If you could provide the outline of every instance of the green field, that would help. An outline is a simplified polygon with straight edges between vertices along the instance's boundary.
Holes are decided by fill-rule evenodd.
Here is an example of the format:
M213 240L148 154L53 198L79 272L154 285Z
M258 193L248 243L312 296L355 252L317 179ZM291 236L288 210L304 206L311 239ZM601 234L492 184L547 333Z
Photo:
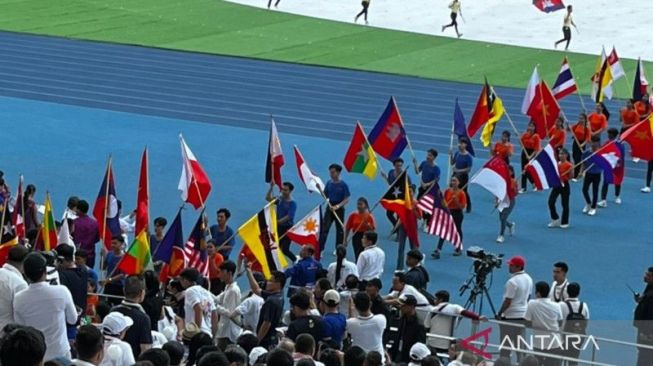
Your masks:
M551 84L555 79L564 53L387 30L298 16L228 3L220 0L138 0L134 1L116 0L111 2L94 0L0 0L0 29L12 31L202 52L337 67L474 83L481 83L485 75L494 85L524 87L535 64L540 64L540 74ZM590 86L589 78L595 68L596 56L569 53L569 60L583 93L588 93ZM630 86L622 79L616 83L616 96L630 96ZM626 71L632 74L636 63L632 60L623 60Z

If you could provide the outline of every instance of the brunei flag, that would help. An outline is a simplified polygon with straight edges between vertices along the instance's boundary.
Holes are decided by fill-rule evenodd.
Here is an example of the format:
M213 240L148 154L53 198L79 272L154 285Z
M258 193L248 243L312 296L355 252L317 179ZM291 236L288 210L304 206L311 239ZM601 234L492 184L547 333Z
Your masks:
M348 172L361 173L371 180L375 178L378 170L378 163L375 152L367 140L363 129L359 121L357 122L351 142L343 161L344 165Z
M410 187L406 171L405 169L401 174L389 188L380 201L381 205L387 210L391 211L397 214L405 231L407 236L413 243L418 244L419 242L417 227L417 220Z
M278 240L276 209L276 203L271 203L265 207L245 223L238 229L238 233L244 244L251 252L256 259L260 264L265 278L269 280L272 271L283 271L287 265L286 260L279 247Z
M58 243L58 235L57 231L50 197L49 193L46 193L45 205L45 209L43 219L41 236L42 238L43 246L42 250L47 251L55 249Z
M118 265L117 268L127 275L138 275L143 273L147 268L151 266L151 257L149 245L148 235L146 231L142 230L136 237Z

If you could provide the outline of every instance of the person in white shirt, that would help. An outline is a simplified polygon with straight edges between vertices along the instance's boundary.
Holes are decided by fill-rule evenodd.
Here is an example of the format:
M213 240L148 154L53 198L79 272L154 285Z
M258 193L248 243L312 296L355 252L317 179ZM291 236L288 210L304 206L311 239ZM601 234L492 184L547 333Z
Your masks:
M119 312L114 311L110 313L103 319L101 327L104 338L103 349L104 347L104 356L99 366L130 366L135 362L131 347L128 343L122 341L127 331L133 324L133 320Z
M564 332L572 333L585 334L587 322L590 318L590 312L587 303L579 301L580 286L577 282L572 282L567 286L567 290L569 297L566 301L559 303L562 314L563 322L562 328ZM580 354L580 347L574 347L573 344L579 338L572 336L567 336L568 340L565 341L566 348L564 355L571 358L578 358ZM569 366L574 366L577 364L570 361Z
M387 320L384 315L373 315L370 310L371 306L371 298L364 292L358 292L354 298L354 304L359 316L347 319L347 332L351 337L352 346L357 346L361 348L366 352L375 351L379 352L383 357L383 361L385 364L386 355L383 344L383 333L386 327Z
M93 325L85 325L80 327L75 338L75 347L79 357L71 362L75 366L98 366L102 360L104 355L103 340L103 335L97 327Z
M526 260L521 256L514 256L507 261L508 268L511 275L504 288L503 302L495 317L499 320L515 322L517 326L505 325L500 325L500 340L508 337L515 346L519 336L523 336L524 328L520 326L524 319L527 308L527 304L533 290L533 282L531 278L525 271ZM501 357L510 357L511 350L501 348Z
M560 306L548 297L550 287L548 283L541 281L535 284L536 299L528 301L527 310L525 315L526 325L532 329L533 337L533 348L538 351L549 354L555 355L561 353L563 341L559 333L560 329L559 325L563 319ZM559 366L560 360L539 356L541 366Z
M566 301L569 297L567 289L569 283L567 277L568 269L568 265L564 262L558 262L554 264L553 273L553 277L554 281L551 285L551 289L548 297L553 301L558 303Z
M260 296L252 292L248 297L244 299L230 315L232 321L240 316L242 317L242 328L245 330L256 331L259 320L260 310L265 300Z
M15 295L20 291L28 287L27 282L23 279L22 270L22 262L30 251L22 245L17 245L9 250L7 261L0 270L0 303L0 329L3 329L6 324L14 323L13 308L13 303Z
M216 306L217 312L220 316L216 336L219 348L224 351L229 344L234 344L243 330L230 317L234 310L239 306L241 295L240 289L238 285L234 280L234 276L236 269L236 264L229 260L222 263L219 267L220 270L219 275L220 279L225 285L224 291L216 297Z
M184 320L185 324L194 323L205 333L213 336L217 329L218 316L215 305L213 296L210 292L199 285L197 283L200 278L200 272L195 268L185 268L180 275L180 283L184 289L184 306L185 316Z
M405 273L397 270L394 274L392 282L392 291L384 297L384 301L389 305L399 308L401 307L406 296L409 295L413 296L417 301L416 309L419 322L423 324L427 316L431 310L431 307L427 298L419 291L414 287L405 283Z
M77 214L76 208L79 201L79 197L75 196L70 196L72 197L69 197L67 202L67 206L62 216L62 221L68 219L74 220L78 217Z
M381 278L383 273L385 262L385 254L383 250L376 246L378 238L378 234L372 231L368 231L363 235L362 242L364 249L360 255L357 262L357 267L359 275L359 280L363 282L363 283L374 278Z
M30 282L28 288L16 293L14 300L14 318L16 323L31 326L39 330L44 334L47 348L44 360L48 361L58 357L64 357L70 359L70 346L67 338L66 325L77 323L78 314L72 299L72 295L66 287L59 285L50 285L46 280L46 260L40 253L32 252L26 256L23 262L23 268L26 276Z
M336 262L331 263L328 267L327 272L327 277L333 289L340 290L345 288L345 281L348 276L353 274L354 276L358 277L358 269L355 263L351 262L346 259L347 252L345 245L338 245L336 249Z

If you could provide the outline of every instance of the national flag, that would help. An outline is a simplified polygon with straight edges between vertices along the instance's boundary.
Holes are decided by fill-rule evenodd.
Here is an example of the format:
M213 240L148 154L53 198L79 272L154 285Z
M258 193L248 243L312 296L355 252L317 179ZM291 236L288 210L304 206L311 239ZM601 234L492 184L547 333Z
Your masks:
M141 160L137 197L137 202L135 218L135 228L134 233L138 236L143 231L149 233L148 227L149 225L149 177L148 179L149 172L148 151L147 147L143 152ZM149 242L149 236L147 236L148 240Z
M184 246L184 250L187 267L192 268L196 268L203 276L208 276L208 262L209 260L207 250L207 244L205 236L206 226L204 216L204 210L203 208L190 235Z
M24 207L23 177L24 176L20 175L17 193L17 197L15 203L13 212L11 218L12 223L15 229L15 233L19 240L25 239Z
M400 156L408 144L407 136L399 110L394 97L391 97L383 113L373 128L368 136L368 140L374 150L381 156L389 161L393 161Z
M424 212L431 215L431 219L427 226L427 230L430 235L434 235L452 243L457 250L462 250L462 241L452 216L447 206L447 202L444 201L442 192L436 182L434 187L421 197L417 204L418 208Z
M622 152L614 140L608 142L587 159L586 164L587 166L594 165L598 166L603 172L604 178L604 182L608 184L614 184L618 177L615 173L615 169L622 160Z
M294 242L301 245L312 245L315 249L316 258L319 262L321 252L319 249L319 238L320 234L322 213L320 204L312 210L300 221L287 231L285 235Z
M649 118L638 123L622 133L621 140L628 142L631 148L631 154L633 158L638 158L647 161L653 161L653 114Z
M191 204L196 209L204 206L211 189L211 183L206 173L191 150L187 145L182 135L180 135L181 150L182 158L182 170L178 186L178 189L182 192L181 197L183 201Z
M12 236L11 238L1 244L0 245L0 266L2 266L6 263L10 249L17 245L18 245L18 239L16 236Z
M0 266L4 265L7 259L9 250L14 246L18 244L18 238L12 228L11 218L8 214L8 200L6 200L1 204L0 209L3 211L0 215L3 218L0 222Z
M527 114L535 98L536 92L540 82L538 71L536 66L533 71L528 84L526 88L524 98L523 98L521 110L523 114Z
M361 124L357 122L350 144L343 161L344 165L348 172L361 173L371 180L375 178L378 170L378 162L374 151L368 142Z
M470 183L474 183L479 185L487 190L495 196L499 202L497 207L500 212L510 204L510 200L514 198L514 191L511 189L512 181L508 165L502 158L495 156L490 159L477 173L475 176L470 179Z
M72 246L75 246L74 240L71 234L70 229L67 218L62 219L62 224L59 230L58 235L58 243L61 244L68 244Z
M549 135L549 131L555 126L555 122L559 115L561 110L559 105L545 81L542 80L536 89L535 96L528 110L527 114L534 122L536 130L541 139Z
M305 161L301 153L296 145L294 147L294 151L297 169L300 180L304 183L307 188L308 192L321 192L326 187L320 177L314 174L310 169L308 165Z
M118 213L118 207L113 174L111 164L111 157L109 160L103 181L100 188L93 210L93 215L98 224L100 238L104 242L105 248L109 249L111 244L111 240L113 236L121 235L120 223Z
M415 213L415 209L413 206L413 200L406 171L404 170L398 177L381 199L380 202L385 209L396 213L399 218L408 238L415 244L419 245L419 239L417 229L417 219Z
M554 96L558 101L569 95L577 91L577 85L571 71L568 61L567 56L563 60L561 68L557 78L553 86L552 91Z
M533 0L533 5L541 11L548 13L559 10L564 9L565 9L565 6L562 0Z
M607 60L607 57L604 49L603 49L595 68L595 72L592 77L592 97L597 103L603 101L605 97L612 100L612 76L611 69Z
M45 205L44 203L45 208L41 230L41 236L43 243L42 251L49 251L55 249L58 243L58 238L54 216L52 208L52 205L49 193L46 192Z
M495 125L502 116L504 112L502 100L497 96L493 89L488 83L486 79L471 119L467 127L468 135L473 137L480 128L483 127L481 139L485 147L489 146L494 131Z
M123 256L117 267L121 271L126 275L137 275L141 274L149 267L151 267L151 257L149 243L149 238L146 230L141 230L129 247L127 251Z
M260 211L241 226L238 230L238 234L260 264L266 279L270 279L272 271L282 271L287 267L287 262L279 247L278 240L276 209L276 204L273 202L266 206Z
M467 132L467 128L465 124L465 119L462 111L460 107L458 102L458 98L456 98L455 106L454 111L453 117L454 125L454 133L459 139L464 138L467 140L467 150L471 156L475 156L475 153L472 144L471 140Z
M495 129L496 124L500 119L505 112L502 101L496 94L493 88L489 87L490 92L489 99L491 107L490 118L484 126L481 135L481 140L484 147L489 146Z
M542 190L561 186L561 183L555 151L551 144L547 144L545 148L537 154L535 158L528 163L526 170L532 178L537 189Z
M181 209L180 209L165 234L155 251L153 257L153 261L160 261L165 263L160 278L164 281L169 277L175 277L179 275L184 268L186 268L186 261L184 249L185 244L183 234L181 216Z
M647 81L642 61L640 57L638 60L636 72L634 80L633 93L633 100L637 101L641 100L644 95L647 94L648 81Z
M285 164L284 157L275 121L272 118L269 139L268 150L266 162L265 182L268 183L272 182L280 188L282 188L281 167Z
M620 62L620 60L617 54L616 49L613 45L613 49L612 51L608 57L608 62L610 66L612 76L615 81L619 79L620 78L625 76L625 72Z

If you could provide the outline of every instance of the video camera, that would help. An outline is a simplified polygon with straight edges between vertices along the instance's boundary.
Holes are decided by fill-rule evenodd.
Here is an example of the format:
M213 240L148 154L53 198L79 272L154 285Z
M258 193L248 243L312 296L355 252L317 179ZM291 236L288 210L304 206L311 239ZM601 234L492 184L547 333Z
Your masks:
M474 272L476 275L478 281L484 280L487 275L495 268L500 268L502 264L503 254L486 253L483 248L477 246L467 248L467 257L475 258L474 263Z

